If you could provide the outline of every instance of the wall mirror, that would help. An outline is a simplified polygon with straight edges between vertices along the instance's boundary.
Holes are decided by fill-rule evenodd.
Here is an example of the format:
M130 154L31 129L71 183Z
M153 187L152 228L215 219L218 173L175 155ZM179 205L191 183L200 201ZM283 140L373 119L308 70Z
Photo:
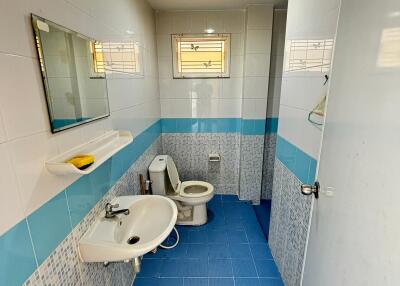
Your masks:
M79 125L109 116L109 106L107 92L107 86L104 68L103 69L96 66L96 42L90 38L35 15L32 15L32 21L45 91L51 128L52 132L55 133Z

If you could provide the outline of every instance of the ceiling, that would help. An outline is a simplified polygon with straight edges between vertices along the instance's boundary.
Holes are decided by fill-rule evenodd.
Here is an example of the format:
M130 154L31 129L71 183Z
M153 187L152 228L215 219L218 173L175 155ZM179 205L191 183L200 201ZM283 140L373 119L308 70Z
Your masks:
M152 7L157 10L214 10L237 9L241 9L245 8L248 4L274 4L274 7L279 8L283 8L287 6L287 0L148 0Z

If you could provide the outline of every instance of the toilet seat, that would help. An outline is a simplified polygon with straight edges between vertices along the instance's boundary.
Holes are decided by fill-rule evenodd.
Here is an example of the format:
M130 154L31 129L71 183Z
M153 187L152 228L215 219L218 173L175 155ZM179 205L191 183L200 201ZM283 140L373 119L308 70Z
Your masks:
M214 189L214 188L210 183L202 181L186 181L181 183L179 193L182 197L192 198L196 198L200 197L207 196L213 193ZM200 188L204 188L203 190L199 190ZM189 189L193 189L193 191L191 190Z
M210 183L202 181L189 181L181 182L179 176L176 166L174 162L170 156L167 156L167 172L172 186L174 190L174 194L172 197L179 197L191 199L207 197L213 194L214 188Z

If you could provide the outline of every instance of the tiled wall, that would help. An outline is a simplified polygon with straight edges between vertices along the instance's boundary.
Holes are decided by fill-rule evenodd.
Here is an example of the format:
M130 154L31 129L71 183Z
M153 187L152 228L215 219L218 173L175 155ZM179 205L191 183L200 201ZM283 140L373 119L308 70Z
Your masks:
M279 9L274 11L271 56L268 93L267 112L267 123L265 135L264 157L263 168L262 187L261 198L270 200L272 196L273 177L276 145L276 137L278 121L282 75L283 62L285 39L287 9Z
M324 75L329 73L329 64L326 71L315 69L289 70L287 64L290 57L290 46L291 40L315 40L334 39L335 37L339 5L338 0L326 1L309 0L300 2L289 0L287 19L284 62L279 113L279 123L276 144L276 153L275 170L273 182L271 219L269 240L272 252L287 286L295 286L300 285L310 214L311 198L300 195L300 183L313 183L315 179L317 162L322 134L322 128L311 123L307 119L310 112L326 93L328 87L324 85Z
M240 118L243 83L244 48L245 26L245 10L240 10L226 11L162 12L157 12L157 36L159 71L161 106L161 112L162 118ZM204 33L207 28L213 28L216 33L231 33L231 77L226 79L172 79L172 72L171 33Z
M123 152L118 158L114 158L103 165L88 177L83 177L76 183L62 193L62 197L56 200L63 200L68 202L70 219L72 230L69 228L66 238L61 241L55 249L40 265L23 285L33 285L43 286L48 285L105 285L112 286L116 285L127 286L131 286L134 278L134 274L130 263L111 263L108 267L104 267L102 263L82 263L79 258L78 251L78 242L93 222L100 214L104 209L104 205L115 197L118 196L137 194L139 189L139 174L145 174L151 162L157 154L161 154L161 137L159 136L159 124L157 124L141 135L139 139L143 142L153 142L141 156L129 168L111 189L105 187L103 192L92 192L93 188L91 185L95 182L106 181L104 178L110 175L110 165L114 165L120 159L123 157L132 159L133 150ZM154 139L156 134L157 139Z
M163 146L165 151L172 152L180 171L185 179L199 179L210 180L216 187L217 192L237 194L240 188L240 198L259 201L261 189L262 167L268 88L269 71L271 47L273 7L269 5L249 5L246 10L219 11L157 12L157 34L161 106L161 114L168 134L163 134ZM204 33L207 28L213 28L216 33L231 33L231 77L227 79L172 79L171 33ZM222 154L222 163L207 163L208 155L215 152ZM169 129L171 122L176 123L177 133ZM208 147L196 148L200 143L204 143ZM181 134L191 132L195 134ZM188 155L191 159L187 160Z
M0 37L5 40L0 42L0 154L3 163L0 169L0 195L3 205L0 211L0 285L6 280L6 285L21 285L38 267L43 268L49 256L80 222L91 209L115 183L118 179L160 134L160 112L155 33L155 20L153 10L144 0L103 2L99 6L97 1L73 1L54 0L32 1L19 0L1 4L3 13L0 22L5 29L0 29ZM144 62L144 76L140 78L115 77L107 81L111 113L109 118L101 120L54 135L50 133L50 127L47 117L46 103L30 20L30 13L36 14L93 38L101 40L119 40L133 37L140 44ZM55 176L47 171L44 164L47 159L104 133L112 129L130 130L138 138L121 155L109 161L90 176L80 178L76 176ZM42 279L47 280L48 272L41 272Z
M268 86L270 70L271 45L273 21L273 7L270 5L252 5L247 7L246 25L244 84L242 106L242 115L243 121L241 141L240 162L240 199L251 200L255 203L259 203L261 196L262 175L263 157L264 152L265 122L267 109L268 91ZM264 132L260 133L256 132L246 132L249 128L248 124L259 123L259 119L263 119L262 123Z

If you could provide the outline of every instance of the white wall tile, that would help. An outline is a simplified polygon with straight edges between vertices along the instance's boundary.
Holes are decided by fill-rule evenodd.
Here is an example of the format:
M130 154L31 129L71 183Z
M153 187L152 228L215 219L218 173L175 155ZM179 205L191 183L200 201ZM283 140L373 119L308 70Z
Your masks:
M208 11L206 14L206 29L212 29L219 33L224 32L225 32L225 28L223 22L223 18L224 12L220 11Z
M160 97L163 98L191 98L192 86L191 81L193 80L187 79L166 79L160 78Z
M248 29L247 32L246 53L261 53L270 54L271 50L271 48L272 30L268 30L260 29L257 30L253 29Z
M161 117L164 118L188 118L192 117L192 100L190 99L163 99L163 97L160 101L161 105Z
M9 140L23 136L25 136L49 129L49 125L47 117L47 110L42 81L37 60L24 57L0 54L0 109L3 117L3 121L7 136Z
M172 22L172 17L171 13L167 12L157 12L156 22L156 26L157 34L162 34L167 35L173 33Z
M5 146L9 146L7 151L11 163L3 165L9 166L8 173L0 169L0 196L15 205L15 213L3 208L11 216L8 221L0 220L0 234L10 223L15 224L22 215L28 215L38 208L72 183L78 177L74 176L68 177L56 176L48 172L45 167L45 161L52 156L100 135L113 128L131 130L139 133L160 117L158 82L158 68L155 35L154 12L146 1L121 1L117 4L105 1L101 6L95 0L79 1L42 0L32 1L17 0L9 3L4 1L0 2L0 10L8 12L0 20L0 36L8 40L0 42L0 144L0 155L4 160L8 160L7 156L3 155ZM109 98L111 113L110 118L104 119L53 135L49 133L49 125L44 91L34 43L30 18L30 12L37 14L81 33L100 40L119 40L133 37L141 45L145 77L139 78L124 77L108 80ZM172 18L165 12L165 18L161 17L160 32L172 31ZM165 40L164 47L159 47L160 52L167 54L170 48ZM11 189L5 197L2 193L3 189ZM20 189L20 205L16 196ZM134 35L128 35L126 31L132 31ZM7 217L1 213L1 217Z
M157 35L157 52L158 57L172 57L171 44L171 37L170 35L166 35L160 34L162 35Z
M231 77L233 78L226 79L222 79L222 92L221 97L224 98L241 98L243 93L243 78L239 77L237 78Z
M230 75L232 77L239 77L243 76L243 72L244 56L239 55L241 56L235 55L237 56L231 55Z
M142 79L113 79L108 81L108 96L110 104L110 110L113 111L133 106L139 104L145 100L147 94L146 87L146 81Z
M250 119L264 119L266 118L267 106L267 98L261 99L252 99L244 98L243 101L243 105L244 103L242 114L243 118Z
M288 106L281 104L279 112L279 135L283 137L296 146L314 158L318 158L320 142L322 134L321 129L308 122L307 118L308 116L308 111L298 109Z
M222 88L222 84L221 79L193 79L192 81L191 79L192 85L191 91L192 95L192 98L199 98L204 99L213 98L217 98L221 96Z
M191 19L190 14L183 12L177 12L172 14L172 29L174 33L190 33L191 25Z
M13 141L10 147L12 156L13 164L16 174L21 195L21 199L25 215L30 214L54 196L63 190L75 180L79 177L75 176L57 176L48 172L45 166L46 160L58 154L56 138L47 132L34 135Z
M2 163L0 167L0 197L2 202L2 206L0 209L0 236L5 232L24 218L24 213L22 207L21 201L16 178L12 167L12 163L9 154L10 154L9 145L5 143L6 144L0 144L0 156L2 159Z
M268 5L250 5L247 9L247 25L249 29L272 29L273 19L273 7Z
M230 99L220 98L218 104L218 117L223 118L240 118L241 116L241 111L242 99L238 98L237 99L233 99L229 98Z
M171 56L167 57L163 57L159 56L158 58L158 62L159 76L161 78L171 79L173 78L172 63L172 58Z
M242 33L233 33L235 34L231 34L231 56L235 56L238 55L243 56L244 54L244 42L245 44L244 38L244 34Z
M200 98L198 99L192 99L191 103L192 105L191 117L196 118L216 118L220 117L219 114L219 99L217 98Z
M6 135L3 121L1 113L1 110L0 112L0 143L1 143L5 142L7 138L6 139Z
M269 62L270 58L269 55L265 54L248 54L246 55L245 66L245 75L246 77L251 76L264 77L268 77L269 75Z
M327 85L324 86L323 84L325 80L322 75L317 77L289 77L283 78L282 83L282 91L281 102L282 104L310 111L318 104L322 97L326 95L327 91Z
M268 96L268 89L269 81L267 77L246 77L244 83L244 98L267 98Z
M307 0L302 2L290 3L290 9L288 9L287 26L287 33L286 35L287 39L331 39L335 36L340 0L328 1L321 1Z
M223 18L224 28L225 32L234 33L243 33L245 30L245 13L242 9L237 11L224 11Z
M35 58L37 58L37 53L35 47L34 38L33 38L28 5L26 5L26 1L20 0L16 0L12 2L12 4L7 1L0 1L0 11L2 11L2 17L0 17L0 39L8 39L0 41L0 52L9 53Z
M204 33L207 27L207 20L206 18L207 12L191 12L193 13L189 13L191 20L191 33Z

